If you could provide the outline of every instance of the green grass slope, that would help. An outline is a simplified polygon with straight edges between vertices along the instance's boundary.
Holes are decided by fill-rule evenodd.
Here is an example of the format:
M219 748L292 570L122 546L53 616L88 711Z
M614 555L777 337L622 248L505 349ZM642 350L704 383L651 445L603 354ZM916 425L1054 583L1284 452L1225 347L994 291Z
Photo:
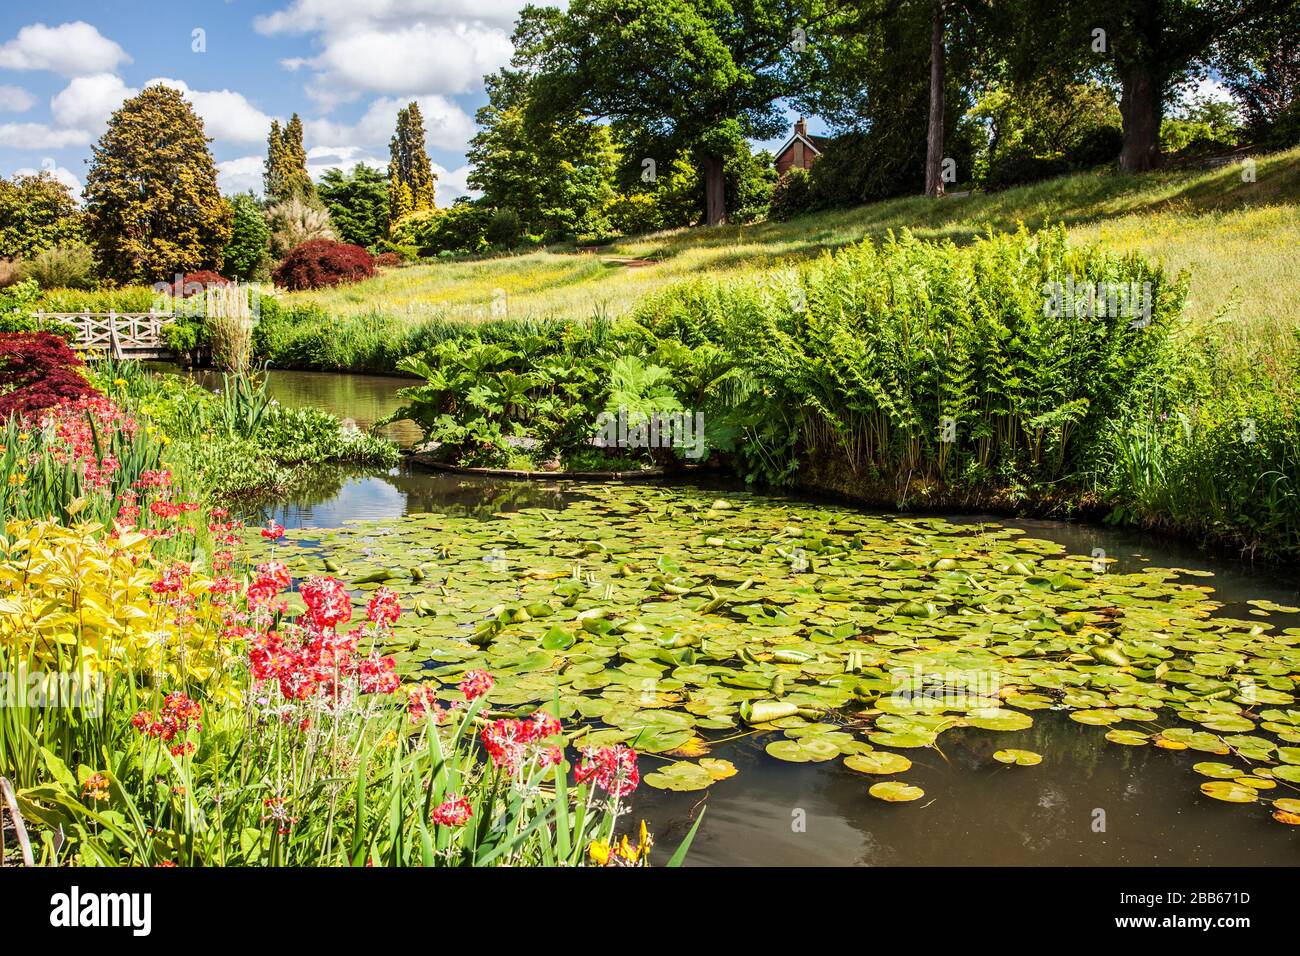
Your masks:
M1249 355L1285 347L1297 325L1295 302L1300 291L1300 148L1258 158L1253 181L1244 181L1240 164L1206 170L1170 170L1132 177L1106 172L1079 174L1002 192L934 200L912 197L803 217L789 222L665 232L619 242L590 253L558 247L523 255L422 265L387 271L375 279L334 290L287 295L286 304L316 304L333 316L379 315L395 319L583 318L596 314L615 316L628 312L645 294L681 280L705 275L726 276L808 257L858 241L908 229L921 238L964 242L988 229L1009 230L1063 221L1076 242L1098 241L1115 250L1140 252L1193 275L1186 313L1194 324L1217 323L1228 346Z

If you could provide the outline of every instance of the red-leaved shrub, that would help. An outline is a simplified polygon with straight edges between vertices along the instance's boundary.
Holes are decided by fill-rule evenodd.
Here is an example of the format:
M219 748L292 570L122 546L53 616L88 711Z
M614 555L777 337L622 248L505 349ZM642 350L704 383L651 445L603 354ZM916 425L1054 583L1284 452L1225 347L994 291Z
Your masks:
M388 251L382 253L375 258L375 264L380 267L389 268L397 267L401 265L403 261L401 256L394 252Z
M375 273L374 258L360 246L328 240L319 239L306 242L293 249L272 273L276 285L292 290L316 289L372 277Z
M171 295L187 298L195 294L200 294L211 287L231 285L231 281L212 270L201 270L186 274L170 284L169 290Z
M64 339L47 332L0 334L0 423L15 414L25 417L49 407L90 394L94 391L80 372L83 362Z

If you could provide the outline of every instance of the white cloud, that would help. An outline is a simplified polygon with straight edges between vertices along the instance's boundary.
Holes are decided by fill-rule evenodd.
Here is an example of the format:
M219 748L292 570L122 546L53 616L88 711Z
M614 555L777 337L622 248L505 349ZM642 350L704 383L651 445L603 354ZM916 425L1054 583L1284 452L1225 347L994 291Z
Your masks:
M269 35L284 33L300 34L319 32L339 32L363 23L393 24L423 18L451 21L481 21L509 30L523 4L522 0L369 0L365 3L358 3L354 0L294 0L288 6L271 14L255 17L254 25L258 32Z
M0 85L0 112L22 113L31 108L37 100L33 95L23 88L11 85Z
M433 171L437 175L436 190L436 201L441 208L451 205L453 201L461 196L467 195L473 197L479 195L477 191L469 189L467 182L467 178L471 170L467 164L449 171L437 164L433 164Z
M263 190L264 159L262 155L252 155L217 163L219 189L227 195L251 190L260 195Z
M341 143L375 149L386 147L395 130L398 110L411 101L405 98L381 97L374 100L356 124L344 124L324 118L304 121L305 135L312 143L326 146ZM441 95L415 97L424 120L427 147L462 152L475 131L473 119L453 102Z
M1199 80L1193 92L1196 97L1219 102L1232 101L1232 95L1227 86L1219 80L1211 77L1204 77Z
M112 113L129 97L134 95L137 91L129 87L118 77L108 73L73 78L65 88L53 97L50 102L51 114L57 126L67 129L89 130L95 136L99 135Z
M312 74L304 88L325 111L366 94L414 95L453 94L479 90L483 76L507 64L513 51L509 36L523 0L372 0L363 4L348 0L295 0L285 8L254 20L255 28L266 34L316 34L320 52L312 58L294 57L281 61L288 71L310 70Z
M350 146L341 147L315 147L308 151L307 168L311 177L317 181L330 169L349 171L358 164L378 170L387 170L388 158L372 154L360 147Z
M71 77L114 71L120 63L128 63L132 60L117 43L102 36L94 26L82 20L51 27L38 23L23 27L14 39L0 45L0 68L16 70L47 70Z
M463 24L433 26L417 24L394 30L368 30L333 39L311 64L321 73L316 85L322 89L341 88L345 90L397 94L461 93L477 88L484 74L492 72L509 62L513 48L504 31Z
M167 78L157 78L149 81L146 86L160 83L180 91L203 120L206 133L218 142L249 143L265 141L273 118L253 106L243 94L228 89L208 91L194 90L183 81Z
M67 185L76 198L80 198L82 187L82 182L76 175L66 168L56 163L52 158L44 158L41 169L26 167L15 170L14 176L33 175L43 172L50 174L57 180Z
M0 146L25 149L60 149L77 146L84 146L93 141L93 137L88 131L77 129L58 129L42 123L9 123L0 125Z

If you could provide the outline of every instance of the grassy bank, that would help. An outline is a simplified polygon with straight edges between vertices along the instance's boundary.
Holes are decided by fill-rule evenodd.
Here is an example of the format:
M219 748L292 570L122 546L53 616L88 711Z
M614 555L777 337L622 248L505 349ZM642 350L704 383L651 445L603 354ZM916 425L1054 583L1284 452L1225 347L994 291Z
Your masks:
M407 347L416 352L447 322L613 317L628 313L649 294L687 279L732 277L793 260L805 260L858 241L908 229L917 237L966 243L983 232L1062 222L1073 242L1101 241L1112 250L1137 252L1162 263L1172 272L1191 271L1186 313L1193 327L1216 323L1224 341L1244 355L1287 344L1286 332L1297 324L1291 307L1300 289L1300 148L1257 159L1254 182L1244 182L1238 164L1209 170L1171 170L1130 177L1108 172L1085 173L1000 192L934 201L911 197L779 223L666 232L620 242L586 253L562 246L525 255L414 266L386 272L372 280L327 291L297 293L282 297L280 307L306 324L330 323L330 338L345 340L315 357L305 348L285 355L289 361L333 368L348 360L373 370Z

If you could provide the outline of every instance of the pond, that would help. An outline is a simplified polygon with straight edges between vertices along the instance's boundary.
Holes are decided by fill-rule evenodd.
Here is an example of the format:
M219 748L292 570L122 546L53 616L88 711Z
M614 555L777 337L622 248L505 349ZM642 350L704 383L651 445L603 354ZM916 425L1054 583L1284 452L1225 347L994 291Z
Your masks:
M348 374L295 370L273 369L267 373L268 393L283 405L319 408L351 421L364 430L380 419L395 411L402 403L396 394L400 388L419 383L417 379L386 375ZM148 363L157 370L186 374L209 389L216 390L221 387L222 373L209 369L200 369L184 372L176 365L165 363ZM384 427L380 432L405 447L420 441L421 433L417 426L409 422L400 422Z
M1296 576L1209 558L1188 547L1114 529L973 515L883 516L813 500L752 495L735 485L664 487L473 479L400 469L384 474L330 472L315 493L247 515L252 521L273 517L291 530L279 556L302 574L332 572L355 583L386 574L409 610L398 633L400 668L450 678L474 661L499 676L493 702L505 708L558 704L568 726L590 723L592 741L635 743L647 778L634 796L633 814L649 821L663 863L703 804L708 812L688 860L692 865L1293 865L1300 861L1300 827L1273 820L1273 799L1300 797L1300 715L1289 694L1300 666ZM785 705L770 714L757 709L764 700Z

